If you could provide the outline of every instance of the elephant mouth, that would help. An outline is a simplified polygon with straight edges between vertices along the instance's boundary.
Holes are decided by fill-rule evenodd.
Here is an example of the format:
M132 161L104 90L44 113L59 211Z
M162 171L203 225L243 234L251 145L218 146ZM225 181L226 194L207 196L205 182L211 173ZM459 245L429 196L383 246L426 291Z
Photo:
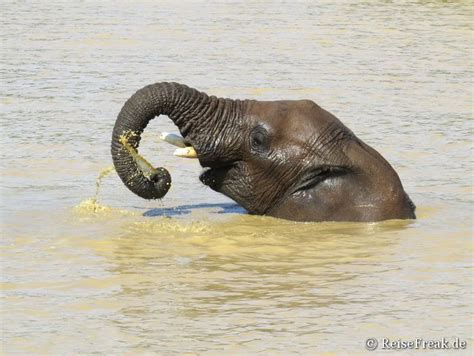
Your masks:
M213 180L213 169L209 167L205 167L202 171L199 176L200 181L205 185L210 185ZM215 172L215 169L214 170Z
M235 164L235 162L224 162L216 160L216 158L212 149L205 145L200 144L200 140L186 136L182 137L176 134L172 134L165 132L163 132L160 137L164 141L178 147L174 152L174 156L185 158L198 159L203 169L199 177L201 182L212 189L218 191L222 185L228 172Z
M231 164L218 167L204 167L204 168L199 177L200 181L205 185L216 191L220 191L223 184L229 171L233 168L234 164Z

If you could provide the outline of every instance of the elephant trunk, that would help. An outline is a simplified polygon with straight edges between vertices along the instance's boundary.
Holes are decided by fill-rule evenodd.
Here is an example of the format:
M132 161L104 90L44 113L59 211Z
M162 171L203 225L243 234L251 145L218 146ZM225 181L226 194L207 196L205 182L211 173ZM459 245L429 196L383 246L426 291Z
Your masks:
M183 85L176 83L156 83L145 87L136 92L124 105L118 116L113 130L111 151L115 168L119 176L127 188L139 196L146 199L160 199L167 193L171 185L171 178L168 171L164 168L155 168L139 155L137 150L141 139L141 135L151 119L162 114L168 116L176 125L185 139L192 144L199 154L200 149L204 156L209 156L209 151L217 149L207 140L214 130L219 130L228 125L229 120L221 120L224 116L228 119L235 116L235 110L231 110L234 101L229 99L219 99Z

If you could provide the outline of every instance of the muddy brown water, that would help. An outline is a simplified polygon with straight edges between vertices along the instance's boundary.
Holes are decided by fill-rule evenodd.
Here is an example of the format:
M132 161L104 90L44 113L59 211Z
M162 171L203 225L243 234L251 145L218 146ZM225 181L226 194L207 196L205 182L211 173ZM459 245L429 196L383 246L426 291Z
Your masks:
M241 2L187 3L167 2L12 2L1 3L2 141L1 177L2 259L1 345L3 354L247 354L313 354L319 351L364 352L367 337L397 340L459 338L468 342L466 353L472 352L473 132L473 10L471 2L420 1L391 3L387 2L326 1L294 3ZM246 215L232 202L198 183L199 163L172 156L173 147L157 141L158 130L176 131L166 118L154 120L144 136L142 152L150 162L168 167L175 182L163 202L147 202L128 192L114 173L102 177L97 202L95 198L97 176L110 165L109 143L114 120L124 101L136 90L155 81L178 81L219 96L262 99L312 99L335 114L362 139L377 149L393 164L417 207L417 221L390 221L378 223L296 223Z

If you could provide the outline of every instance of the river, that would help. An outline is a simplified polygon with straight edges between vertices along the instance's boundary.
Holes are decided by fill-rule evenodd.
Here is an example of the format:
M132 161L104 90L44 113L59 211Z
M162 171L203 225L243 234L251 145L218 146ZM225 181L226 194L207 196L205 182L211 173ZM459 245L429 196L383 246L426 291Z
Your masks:
M167 1L1 2L1 159L2 279L1 326L2 354L159 354L168 355L219 354L310 355L324 351L349 354L365 352L367 338L398 340L458 338L467 342L467 348L455 354L472 353L473 169L473 2L453 1L322 1L314 2L187 2ZM235 203L203 186L197 178L201 169L196 161L173 157L171 146L158 141L158 131L177 131L167 117L153 120L145 134L140 151L153 163L170 169L174 186L161 202L142 200L127 190L114 172L102 176L96 197L96 178L111 165L110 140L114 120L126 99L144 85L161 81L176 81L217 96L266 100L310 98L336 115L363 140L379 151L396 169L408 193L417 206L417 220L370 223L300 223L247 215Z

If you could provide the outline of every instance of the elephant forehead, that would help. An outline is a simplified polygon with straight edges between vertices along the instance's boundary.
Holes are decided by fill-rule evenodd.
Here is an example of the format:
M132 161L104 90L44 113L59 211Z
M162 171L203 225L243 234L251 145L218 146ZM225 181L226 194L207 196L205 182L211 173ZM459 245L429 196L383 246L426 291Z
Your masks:
M339 120L310 100L283 100L279 101L256 102L251 111L252 116L257 123L265 124L272 133L277 134L288 134L301 136L302 139L306 136L311 137L315 136L320 131L324 129L327 125Z

